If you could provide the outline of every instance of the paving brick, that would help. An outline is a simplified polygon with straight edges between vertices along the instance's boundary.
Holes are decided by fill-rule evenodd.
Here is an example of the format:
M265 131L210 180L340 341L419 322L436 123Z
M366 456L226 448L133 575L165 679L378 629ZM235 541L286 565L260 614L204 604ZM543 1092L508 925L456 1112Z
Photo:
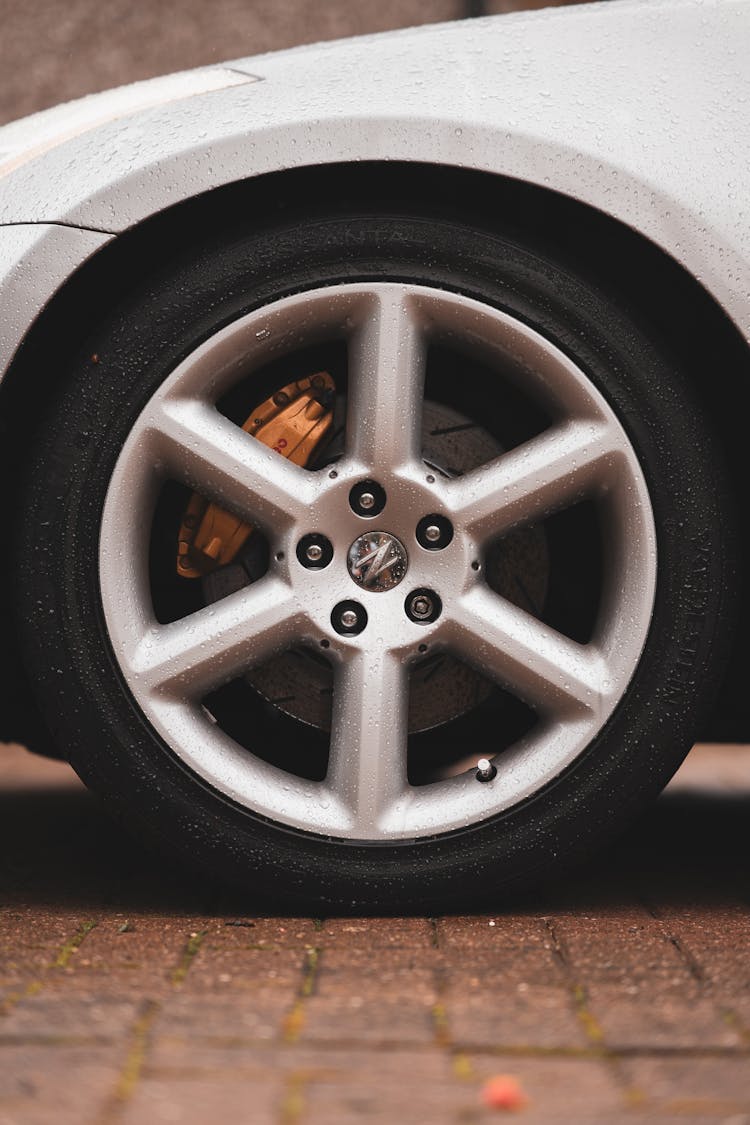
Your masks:
M476 1090L455 1080L450 1057L444 1052L420 1052L406 1049L395 1052L379 1052L375 1058L371 1052L350 1050L318 1052L295 1050L286 1063L292 1080L287 1079L287 1089L294 1092L296 1079L303 1108L303 1120L314 1125L335 1125L356 1121L412 1124L455 1122L458 1114L470 1111L478 1104Z
M690 963L660 923L644 908L628 905L581 917L570 912L555 917L553 929L560 943L560 953L576 989L580 990L585 1009L595 1020L608 1047L616 1049L640 1046L644 1048L709 1046L720 1047L737 1045L741 1040L739 1032L728 1024L694 972Z
M496 917L442 918L437 925L437 942L447 964L465 971L470 970L478 979L489 973L498 983L503 979L512 984L535 984L545 986L564 985L565 975L554 953L554 943L542 918L536 917L501 915Z
M657 900L658 919L677 946L701 983L703 992L720 1008L735 1013L743 1024L746 1032L750 1031L750 909L743 903L712 902L709 909L702 905Z
M352 1043L358 1046L367 1045L377 1048L413 1045L430 1045L435 1041L436 1031L431 1004L405 1000L382 1004L366 1004L357 993L350 997L340 999L334 1005L313 1000L306 1006L304 1027L300 1031L299 1038L306 1042Z
M302 949L319 944L322 924L315 919L290 917L259 917L226 917L218 920L207 931L205 948L270 949Z
M260 950L225 949L201 950L200 956L196 958L182 984L183 989L192 993L203 992L233 993L239 990L252 992L263 986L298 988L301 981L306 954L304 949L296 951L269 948Z
M186 1079L179 1084L169 1081L147 1078L140 1083L132 1099L117 1117L123 1125L158 1125L162 1123L178 1123L182 1125L205 1125L209 1121L273 1123L283 1103L283 1090L278 1079L260 1076L245 1080L235 1076L220 1083L210 1080Z
M442 998L452 1041L463 1045L492 1047L529 1046L544 1048L586 1044L586 1039L571 1000L570 985L555 953L553 941L543 919L527 916L501 915L494 917L440 919L437 929L437 941L446 965Z
M719 1057L709 1055L705 1057L650 1057L625 1059L622 1068L632 1088L637 1089L647 1100L649 1105L659 1110L695 1114L699 1113L723 1115L750 1112L750 1056ZM730 1125L746 1125L746 1123L733 1123Z
M628 1108L620 1112L608 1111L605 1120L607 1125L750 1125L745 1115L733 1115L725 1120L713 1114L708 1115L688 1113L679 1113L673 1114L660 1112L657 1114L651 1111L638 1112ZM525 1125L543 1125L550 1121L550 1114L537 1114L527 1109L517 1120ZM593 1117L584 1113L581 1117L575 1119L588 1122L592 1125L600 1125L594 1113ZM498 1121L496 1114L491 1120Z
M688 967L674 945L644 908L628 904L614 909L603 909L592 915L587 912L560 913L554 920L554 930L561 942L563 956L567 961L573 975L582 974L589 986L599 985L622 988L624 992L644 986L664 992L696 995L697 985Z
M412 1075L406 1090L402 1085L390 1086L385 1079L363 1078L346 1073L338 1072L331 1075L330 1080L309 1085L304 1092L305 1120L313 1125L338 1125L343 1122L362 1121L391 1125L396 1120L405 1125L422 1125L427 1121L436 1124L455 1122L462 1115L476 1111L476 1099L455 1088L448 1078L442 1083L429 1076L422 1088L415 1087L416 1078Z
M326 920L320 929L320 944L327 949L343 948L347 950L376 951L380 954L390 949L400 948L429 950L433 945L434 925L429 919L419 918L343 918Z
M130 995L133 991L157 994L171 987L173 975L180 967L191 939L206 924L205 919L193 917L176 919L168 917L155 918L133 916L122 922L118 916L99 919L82 944L72 952L65 966L49 974L46 986L53 989L92 991L96 990L105 995Z
M0 909L0 978L6 986L49 969L60 958L65 946L74 941L84 927L91 924L91 917L74 909L64 908L53 911L14 906Z
M258 1079L277 1073L285 1080L287 1073L296 1068L316 1069L335 1064L337 1051L311 1049L305 1045L289 1045L277 1040L273 1042L252 1041L240 1038L228 1039L201 1037L196 1027L192 1027L192 1034L186 1037L160 1035L157 1023L144 1067L142 1076L163 1079L170 1076L177 1081L186 1078L201 1080L212 1076L219 1082L236 1075L242 1079Z
M442 997L452 1042L465 1047L563 1049L587 1046L588 1042L584 1029L577 1015L569 991L563 988L532 984L509 984L507 979L478 978L459 973L451 975Z
M297 990L286 987L259 987L258 990L218 995L175 993L162 1002L154 1030L155 1042L161 1043L162 1038L176 1037L181 1042L197 1040L268 1040L282 1037L284 1019L296 1003Z
M728 1048L740 1046L743 1040L741 1032L723 1017L711 998L684 998L672 996L649 996L647 989L643 989L638 996L624 996L617 990L592 988L587 995L587 1006L601 1027L606 1045L614 1050L674 1048Z
M107 1047L100 1048L38 1045L3 1046L0 1055L0 1123L7 1125L94 1125L107 1102L118 1075L118 1056L115 1049Z
M70 1041L89 1041L93 1043L116 1043L124 1040L138 1012L138 1000L112 1000L94 994L90 995L50 993L43 990L39 994L23 998L0 1023L0 1044L21 1040L64 1044Z
M410 946L386 947L374 951L370 948L341 945L330 947L326 945L320 945L321 967L329 975L340 971L360 973L363 977L381 976L386 980L412 972L426 971L431 973L443 967L445 961L439 951L419 944Z

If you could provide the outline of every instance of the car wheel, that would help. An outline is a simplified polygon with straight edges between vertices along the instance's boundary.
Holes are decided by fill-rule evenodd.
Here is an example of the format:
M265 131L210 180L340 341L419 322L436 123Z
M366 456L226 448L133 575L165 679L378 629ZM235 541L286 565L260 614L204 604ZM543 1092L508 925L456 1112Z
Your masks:
M598 278L587 278L534 241L439 218L370 212L278 222L265 230L225 231L175 257L119 302L67 368L33 444L16 547L18 628L24 661L51 730L79 774L136 832L219 876L317 908L436 909L527 882L596 847L661 788L687 751L720 676L732 594L730 524L711 438L666 345L642 314L619 307Z

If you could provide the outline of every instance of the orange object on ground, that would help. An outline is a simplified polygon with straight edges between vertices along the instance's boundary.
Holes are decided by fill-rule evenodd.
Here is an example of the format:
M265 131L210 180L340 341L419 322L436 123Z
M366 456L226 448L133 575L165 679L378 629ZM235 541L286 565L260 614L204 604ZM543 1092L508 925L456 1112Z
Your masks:
M488 1108L500 1110L516 1110L524 1108L528 1103L528 1099L517 1079L510 1075L499 1075L489 1079L484 1085L482 1091L482 1100Z

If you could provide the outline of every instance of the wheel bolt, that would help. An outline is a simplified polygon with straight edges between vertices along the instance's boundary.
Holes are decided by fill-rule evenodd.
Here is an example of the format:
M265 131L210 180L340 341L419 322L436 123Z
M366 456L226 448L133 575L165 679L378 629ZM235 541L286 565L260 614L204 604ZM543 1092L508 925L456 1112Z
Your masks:
M367 625L368 617L364 607L359 603L352 601L345 601L337 604L331 614L331 622L335 631L341 635L356 635L362 632Z
M329 540L324 536L318 533L311 533L302 537L297 545L296 554L301 565L307 569L322 569L329 564L333 556L333 547Z
M412 615L421 620L428 619L433 609L432 600L425 596L420 596L413 599L411 605Z
M352 510L358 515L369 518L377 515L385 508L386 494L383 488L376 481L366 480L354 485L349 494L349 500Z
M435 592L427 589L419 589L411 592L407 597L404 605L407 616L416 623L425 624L435 621L439 616L442 610L442 604L440 598Z
M419 522L416 529L416 538L420 545L427 550L437 550L445 548L451 541L453 537L453 528L451 522L444 516L437 514L433 514L423 517Z

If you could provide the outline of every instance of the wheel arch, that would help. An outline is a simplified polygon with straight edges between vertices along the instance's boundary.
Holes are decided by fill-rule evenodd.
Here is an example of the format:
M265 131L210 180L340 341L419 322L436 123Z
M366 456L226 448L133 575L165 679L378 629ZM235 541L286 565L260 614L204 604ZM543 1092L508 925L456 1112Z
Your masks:
M311 220L330 211L424 212L454 219L468 210L472 225L495 225L500 214L503 228L543 249L559 250L563 260L606 289L617 302L648 323L671 351L701 402L728 457L738 513L744 501L742 445L745 427L734 402L739 379L750 376L749 346L719 304L691 274L652 241L603 212L551 190L482 171L438 165L396 162L317 166L278 172L223 186L162 211L113 239L84 263L56 293L27 334L0 389L0 416L3 420L2 501L10 524L15 516L14 478L34 431L40 405L53 397L59 370L82 345L90 327L147 271L155 271L171 256L183 254L185 246L233 223L248 227L286 219ZM0 740L23 742L43 754L55 752L35 712L28 684L14 657L15 643L8 604L0 600L0 634L4 638L0 683ZM713 722L703 737L742 739L750 732L750 706L745 700L744 683L750 663L738 641ZM750 609L744 596L738 639L750 622ZM747 557L748 535L743 532L742 554Z

